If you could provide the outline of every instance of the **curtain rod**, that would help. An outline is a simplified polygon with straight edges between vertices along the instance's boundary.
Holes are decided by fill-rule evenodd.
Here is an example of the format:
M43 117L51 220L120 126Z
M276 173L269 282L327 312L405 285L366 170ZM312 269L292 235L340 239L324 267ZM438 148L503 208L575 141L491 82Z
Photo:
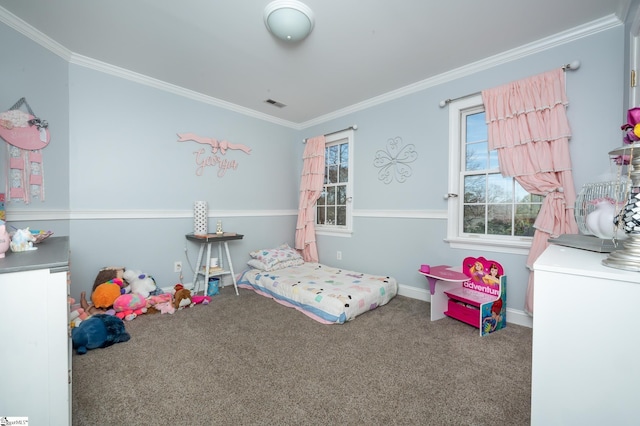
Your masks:
M452 102L469 97L475 96L480 94L483 92L475 92L473 93L454 98L442 100L439 103L440 109ZM572 70L577 70L581 65L579 60L575 60L570 63L566 64L561 67L563 71Z
M355 130L359 129L357 125L353 125L346 128L328 133L323 136L328 136L347 130L351 130L351 129ZM304 140L303 138L303 143L306 143L309 138L305 138Z

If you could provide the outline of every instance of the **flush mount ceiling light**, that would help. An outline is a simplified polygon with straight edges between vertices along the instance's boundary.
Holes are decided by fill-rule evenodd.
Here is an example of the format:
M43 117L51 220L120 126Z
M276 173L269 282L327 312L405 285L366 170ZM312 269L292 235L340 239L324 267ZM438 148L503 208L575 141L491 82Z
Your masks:
M304 4L295 0L277 0L268 4L264 11L264 21L266 26L272 34L281 39L288 42L294 42L301 41L309 35L314 26L314 16L312 10Z

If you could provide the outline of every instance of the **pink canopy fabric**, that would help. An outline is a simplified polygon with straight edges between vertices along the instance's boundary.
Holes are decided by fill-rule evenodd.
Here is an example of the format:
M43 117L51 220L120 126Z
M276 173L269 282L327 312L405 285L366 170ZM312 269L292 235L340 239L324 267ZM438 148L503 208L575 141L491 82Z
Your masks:
M295 239L295 248L300 251L303 258L306 262L319 262L316 243L315 226L315 203L323 191L324 179L325 153L325 136L318 136L307 140L303 156L303 169L301 179L299 202L298 216Z
M578 230L574 215L574 205L576 197L568 142L571 134L566 112L567 99L565 89L564 71L561 68L524 79L482 92L488 128L488 148L497 150L500 169L503 176L513 176L528 193L545 196L534 225L535 233L526 264L531 269L534 262L549 244L547 238L565 234L577 234ZM533 272L531 270L525 302L525 311L533 316Z

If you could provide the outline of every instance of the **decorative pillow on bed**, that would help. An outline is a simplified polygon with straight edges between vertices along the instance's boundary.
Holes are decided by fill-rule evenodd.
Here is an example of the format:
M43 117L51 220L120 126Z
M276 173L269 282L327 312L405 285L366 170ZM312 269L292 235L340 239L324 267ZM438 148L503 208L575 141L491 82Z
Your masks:
M253 259L248 262L249 266L267 271L271 270L280 269L290 266L300 265L304 262L300 254L285 243L276 248L270 249L264 249L251 252L250 255Z
M252 259L247 262L249 266L255 269L259 269L267 272L274 271L292 266L297 266L303 264L304 262L302 258L298 259L292 259L285 261L276 263L276 264L270 267L266 265L262 262L256 259Z

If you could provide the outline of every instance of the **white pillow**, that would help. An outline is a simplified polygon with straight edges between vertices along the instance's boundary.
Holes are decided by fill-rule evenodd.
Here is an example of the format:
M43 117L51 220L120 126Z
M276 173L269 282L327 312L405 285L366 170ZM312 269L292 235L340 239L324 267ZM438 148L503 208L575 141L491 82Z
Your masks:
M273 268L276 264L292 260L301 261L299 264L303 263L302 257L298 252L285 243L276 248L270 249L264 249L251 252L250 255L253 259L257 260L263 264L265 269L259 268L257 269L269 270L273 270Z
M257 259L252 259L247 262L248 265L253 268L268 272L286 268L292 266L298 266L303 264L304 260L301 258L297 259L292 259L280 262L278 262L272 266L269 266Z

